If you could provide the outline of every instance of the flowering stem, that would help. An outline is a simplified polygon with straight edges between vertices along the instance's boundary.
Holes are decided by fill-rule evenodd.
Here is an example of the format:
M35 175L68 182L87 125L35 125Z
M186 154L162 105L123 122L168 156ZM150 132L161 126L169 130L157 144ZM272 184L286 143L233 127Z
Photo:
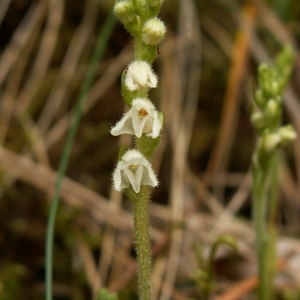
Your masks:
M148 93L151 88L157 87L158 80L151 65L157 54L157 46L164 38L166 31L164 23L156 17L163 0L122 0L115 3L114 10L115 14L134 38L135 52L135 59L122 74L121 87L124 100L131 108L117 124L111 130L111 135L130 134L135 135L135 149L129 150L123 155L116 168L113 177L115 189L119 191L126 189L127 196L132 201L134 210L134 227L138 269L137 276L138 294L140 300L151 300L151 254L148 213L150 194L149 186L155 187L159 184L152 169L151 162L151 157L157 145L162 127L163 117L161 113L156 110L154 106L148 98Z
M138 269L138 292L140 300L151 300L151 249L150 245L149 222L148 212L149 204L150 192L148 186L143 186L138 194L133 192L130 195L130 199L132 200L134 211L134 221L135 241L137 257Z
M259 70L259 88L255 94L255 103L256 105L251 117L252 122L258 131L259 137L253 156L252 172L253 176L253 208L256 237L256 241L258 268L258 276L259 280L258 295L258 300L268 300L273 299L273 282L275 273L276 251L276 223L278 188L278 180L279 148L291 142L296 139L296 134L291 125L281 126L282 108L282 93L292 69L293 57L293 50L286 46L277 58L273 66L268 66L264 64L260 65Z
M263 169L255 167L253 169L253 176L254 180L253 185L254 209L254 216L256 236L256 245L257 249L259 281L260 282L258 291L259 299L262 300L272 299L272 287L275 270L275 262L276 258L275 251L275 243L276 233L273 217L271 205L272 207L276 201L277 181L276 183L277 173L277 163L278 157L277 153L275 153L268 158L268 162L266 164L266 169ZM267 216L268 210L271 210L269 216Z

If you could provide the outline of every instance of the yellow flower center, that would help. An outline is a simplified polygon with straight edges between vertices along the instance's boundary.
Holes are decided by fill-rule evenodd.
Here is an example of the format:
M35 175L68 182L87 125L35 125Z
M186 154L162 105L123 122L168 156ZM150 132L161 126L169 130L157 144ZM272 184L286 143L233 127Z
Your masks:
M148 114L148 112L144 109L140 109L138 113L138 115L141 119L147 116Z
M135 171L137 169L137 165L129 165L129 167L128 167L131 171Z

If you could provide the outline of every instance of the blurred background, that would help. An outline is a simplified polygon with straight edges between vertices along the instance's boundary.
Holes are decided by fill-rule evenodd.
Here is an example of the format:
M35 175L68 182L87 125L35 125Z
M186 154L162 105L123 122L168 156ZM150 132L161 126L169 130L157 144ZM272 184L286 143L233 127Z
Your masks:
M296 0L243 1L207 0L166 0L159 15L169 28L166 38L159 47L154 69L159 76L159 88L152 91L150 97L164 115L165 125L162 140L152 161L161 185L153 191L150 213L153 259L153 299L204 299L204 291L208 288L212 299L224 300L237 299L256 299L255 292L257 286L254 238L251 216L251 157L255 143L255 133L249 121L253 93L257 86L257 65L262 62L270 62L285 44L291 44L296 52L294 71L284 97L284 123L292 123L300 136L300 62L299 58L300 26L300 2ZM44 243L48 212L58 168L72 114L86 76L96 41L111 13L113 1L97 0L74 1L68 0L0 0L0 261L0 300L44 299ZM118 293L121 299L137 299L135 292L136 267L133 238L131 206L127 198L112 190L111 179L121 145L130 148L130 137L115 138L108 131L122 115L125 108L120 91L120 74L133 58L132 38L117 21L109 37L103 57L97 66L96 76L86 96L81 123L76 137L62 189L55 234L54 261L54 295L56 300L96 299L97 291L103 287ZM300 145L298 140L282 152L278 221L278 271L275 283L276 299L300 299L300 185ZM215 245L219 245L215 254L208 263L208 259Z

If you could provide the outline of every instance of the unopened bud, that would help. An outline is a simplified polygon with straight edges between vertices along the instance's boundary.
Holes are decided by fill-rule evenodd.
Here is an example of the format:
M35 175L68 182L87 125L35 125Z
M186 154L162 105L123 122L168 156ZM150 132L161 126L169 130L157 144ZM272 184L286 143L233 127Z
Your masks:
M114 9L114 13L119 20L124 24L127 24L133 21L134 19L134 9L132 3L128 1L124 0L115 4Z
M261 108L265 106L266 100L264 95L261 89L258 89L255 93L255 98L254 96L256 104Z
M267 104L266 109L266 115L272 119L277 116L278 116L279 111L280 109L280 105L276 100L272 99L270 99Z
M279 145L281 141L280 135L277 133L268 133L264 138L264 148L266 152L270 153L274 151Z
M156 18L152 18L145 23L142 29L142 38L145 44L152 45L154 46L159 44L163 39L166 33L166 27L165 25L160 19Z
M284 126L279 129L278 133L280 137L282 145L283 144L287 144L291 142L297 138L297 134L292 126L290 124L285 126Z
M260 129L264 127L266 122L265 121L265 117L262 112L258 111L256 111L251 114L251 121L255 128Z

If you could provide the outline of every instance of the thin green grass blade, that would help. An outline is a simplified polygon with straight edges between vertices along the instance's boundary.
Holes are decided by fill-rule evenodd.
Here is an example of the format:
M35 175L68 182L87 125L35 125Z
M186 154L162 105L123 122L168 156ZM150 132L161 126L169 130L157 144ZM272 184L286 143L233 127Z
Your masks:
M84 82L76 104L75 110L68 133L59 167L57 179L55 185L54 195L51 202L48 220L46 238L46 251L45 266L46 288L46 300L52 300L53 269L53 247L55 223L59 202L59 198L63 179L65 174L74 140L81 119L83 106L87 93L90 88L95 77L98 62L100 61L103 55L110 36L115 25L115 18L111 13L107 18L103 28L100 33L93 53L85 81Z

